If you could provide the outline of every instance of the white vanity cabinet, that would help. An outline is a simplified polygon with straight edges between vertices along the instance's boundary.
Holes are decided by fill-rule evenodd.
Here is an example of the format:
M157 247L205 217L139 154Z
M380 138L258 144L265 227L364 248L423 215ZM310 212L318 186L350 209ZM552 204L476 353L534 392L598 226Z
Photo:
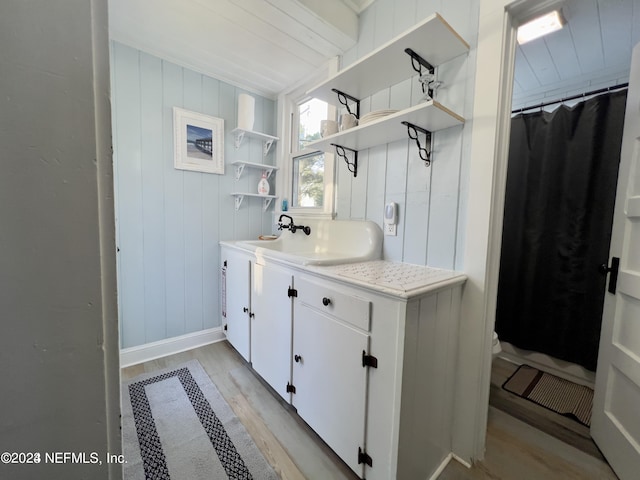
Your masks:
M222 290L223 320L227 339L246 361L250 361L250 343L251 287L252 255L239 250L222 246L221 251L222 277L223 292Z
M295 388L292 397L292 403L298 413L349 466L362 477L364 473L363 464L358 462L358 449L364 450L368 368L362 360L367 358L369 347L369 324L370 304L368 300L343 294L339 291L321 282L313 281L303 276L296 278L296 297L294 301L293 373L291 382Z
M415 288L411 294L387 288L371 288L339 277L331 267L326 269L313 269L315 274L300 272L295 274L297 296L294 300L293 383L296 391L292 395L292 402L299 414L360 477L369 480L403 480L428 479L451 458L455 366L457 353L459 312L463 275L445 276L422 288ZM300 361L295 363L295 355L300 355Z
M368 480L408 480L433 478L452 457L453 407L461 293L466 277L459 273L394 262L374 261L325 267L308 267L285 263L254 254L251 261L246 254L233 255L223 247L223 259L227 261L227 332L230 343L244 356L240 349L250 345L250 358L254 370L297 410L298 414L357 475ZM250 330L243 324L244 338L239 342L231 325L231 308L242 313L247 283L230 277L235 262L251 281ZM250 343L245 337L250 331Z

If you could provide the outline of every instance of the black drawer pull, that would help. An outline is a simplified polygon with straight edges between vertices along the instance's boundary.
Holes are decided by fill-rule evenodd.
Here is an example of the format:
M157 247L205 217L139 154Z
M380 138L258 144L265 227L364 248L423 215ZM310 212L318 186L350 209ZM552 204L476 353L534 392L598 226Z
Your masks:
M322 302L324 306L329 306L327 305L331 304L331 299L327 297L323 297Z

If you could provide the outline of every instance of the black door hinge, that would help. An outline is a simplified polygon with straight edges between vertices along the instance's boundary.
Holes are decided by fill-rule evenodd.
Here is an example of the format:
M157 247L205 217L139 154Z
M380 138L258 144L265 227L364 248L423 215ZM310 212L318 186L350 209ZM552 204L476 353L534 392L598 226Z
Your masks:
M296 393L296 389L294 385L293 385L288 382L286 388L286 392L289 393Z
M223 328L225 332L226 331L227 331L228 328L226 323Z
M369 367L376 368L378 367L378 363L377 358L371 355L367 355L365 351L363 349L362 354L362 366L365 367Z
M297 291L296 289L289 287L288 290L288 297L297 297L298 292Z
M366 464L371 467L372 467L372 458L364 451L359 447L358 448L358 464L362 464L362 463Z

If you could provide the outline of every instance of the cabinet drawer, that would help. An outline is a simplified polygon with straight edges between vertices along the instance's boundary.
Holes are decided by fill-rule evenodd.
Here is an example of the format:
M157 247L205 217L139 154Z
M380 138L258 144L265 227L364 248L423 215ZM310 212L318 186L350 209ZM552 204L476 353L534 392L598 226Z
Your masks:
M318 310L338 318L345 322L368 332L370 328L370 318L371 302L363 298L350 294L345 293L340 291L338 286L332 286L322 282L316 282L303 278L296 278L295 283L297 294L297 301L302 302L307 305Z

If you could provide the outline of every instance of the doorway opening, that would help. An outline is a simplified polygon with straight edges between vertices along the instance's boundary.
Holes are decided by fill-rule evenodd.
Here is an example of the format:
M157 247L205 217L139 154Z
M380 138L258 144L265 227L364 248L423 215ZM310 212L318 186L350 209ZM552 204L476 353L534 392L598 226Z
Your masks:
M568 21L565 30L516 49L512 106L517 116L531 115L525 110L535 105L535 116L543 117L543 123L553 117L558 108L583 109L590 90L608 89L628 80L632 44L618 45L619 52L628 52L625 61L621 56L615 65L609 64L603 59L590 59L574 48L582 48L576 39L582 34L581 23L596 19L603 33L598 39L607 38L606 31L612 27L607 20L616 6L609 2L592 2L595 12L590 12L584 4L569 0L562 5L563 13ZM506 322L510 321L509 314L513 315L513 309L500 314L501 290L504 298L514 300L514 291L508 292L499 286L496 319L496 330L505 334L501 340L504 358L493 363L490 403L505 405L496 390L516 368L514 364L528 364L583 385L594 386L599 330L592 332L595 339L588 348L592 350L589 360L579 359L580 349L587 349L586 343L578 343L575 348L579 355L564 355L556 349L535 348L538 343L529 341L533 333L525 330L520 337L514 336ZM527 412L525 421L556 436L563 436L561 430L574 431L576 439L565 436L561 439L601 458L600 453L591 440L588 429L577 424L575 429L571 423L549 421L548 415ZM509 228L507 215L521 219L532 214L530 199L525 195L522 201L529 209L517 213L509 196L511 165L507 174L507 190L504 225L505 231ZM553 293L531 290L518 292L521 296L511 303L520 304L523 298L529 297L530 303L525 309L532 310L549 300ZM514 236L503 234L500 276L512 265L513 259L505 255L505 249L513 247ZM612 221L610 217L603 229L608 230L601 241L604 254L602 261L607 263ZM611 154L619 159L625 103L623 97L617 150ZM609 209L612 217L616 190L617 162ZM526 233L536 238L544 233L544 229L534 232L529 225L524 227ZM603 299L598 298L599 306L593 316L601 320ZM553 335L554 324L546 325L545 335ZM604 296L605 280L602 276L601 294ZM505 337L517 339L513 343L504 341ZM585 175L585 180L593 179L593 175ZM580 92L578 98L566 100ZM548 206L555 215L556 208ZM573 53L567 46L570 40ZM598 276L596 264L593 273ZM517 289L512 280L509 285ZM512 140L515 131L512 124ZM503 269L507 259L509 264ZM521 270L520 266L511 269ZM551 99L565 100L556 102ZM545 102L552 105L542 106Z

